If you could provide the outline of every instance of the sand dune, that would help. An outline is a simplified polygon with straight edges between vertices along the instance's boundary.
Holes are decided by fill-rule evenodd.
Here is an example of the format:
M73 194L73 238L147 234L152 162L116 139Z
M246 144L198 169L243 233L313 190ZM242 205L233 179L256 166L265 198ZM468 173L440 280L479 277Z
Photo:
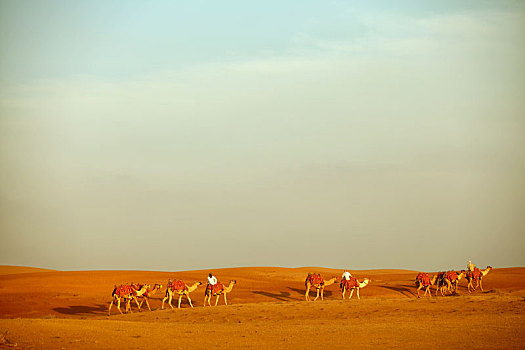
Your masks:
M217 269L213 271L224 284L233 278L238 282L228 297L231 305L212 308L202 308L203 286L191 294L195 306L192 310L184 298L181 310L160 310L164 289L150 301L153 311L138 312L135 305L133 314L119 315L115 307L111 317L106 316L113 285L130 282L166 285L168 279L182 279L187 282L204 281L209 270L169 272L141 271L59 271L1 266L0 280L0 332L8 330L11 341L30 347L59 348L118 348L124 344L137 347L151 347L153 343L162 348L170 347L171 341L176 340L179 347L186 348L195 343L199 348L219 342L234 348L298 348L308 345L317 348L329 343L333 347L348 347L340 341L347 337L352 344L360 344L368 338L370 347L419 347L424 344L434 345L437 338L442 345L465 346L472 344L477 348L518 348L525 343L524 320L525 268L494 269L484 280L485 292L467 293L465 281L461 281L458 295L419 300L415 297L414 278L418 271L398 270L351 271L358 279L371 278L373 282L361 291L361 300L340 300L340 292L337 285L327 286L324 301L311 303L304 302L304 280L307 272L320 272L326 278L341 275L341 270L313 267L295 268L261 267ZM503 342L497 340L506 334Z

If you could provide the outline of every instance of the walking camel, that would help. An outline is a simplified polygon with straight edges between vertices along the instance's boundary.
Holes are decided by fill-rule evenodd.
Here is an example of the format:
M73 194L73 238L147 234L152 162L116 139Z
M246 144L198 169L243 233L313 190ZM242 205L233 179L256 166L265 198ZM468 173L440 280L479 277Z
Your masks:
M204 302L204 306L206 306L206 302L208 302L208 305L211 306L211 300L212 296L216 296L216 300L215 305L216 307L218 304L219 298L221 294L223 295L224 299L225 305L229 305L227 303L227 299L226 295L232 291L233 287L236 283L236 280L231 280L226 288L226 286L225 286L220 282L212 286L208 285L205 292Z
M150 312L151 310L148 300L154 295L162 288L162 284L154 284L153 288L148 290L136 299L141 298L141 300L139 304L139 309L141 308L144 301L145 301ZM142 287L141 285L135 286L133 285L131 286L139 289Z
M179 294L178 304L178 308L180 308L181 300L183 295L185 295L191 307L193 307L189 293L190 293L197 289L198 286L202 285L202 282L195 282L190 286L187 285L181 280L172 281L170 280L167 285L166 293L164 298L162 301L162 309L164 309L164 302L168 299L168 303L171 308L174 309L172 305L172 299L174 294Z
M472 287L472 290L476 290L478 286L482 289L480 290L483 291L482 285L482 281L483 277L487 275L493 268L491 266L487 266L487 268L483 270L476 268L472 271L467 274L467 283L468 281L467 287L470 294ZM474 288L473 283L475 279L476 283L476 285Z
M333 284L337 281L337 277L334 277L329 280L324 281L320 274L313 274L309 273L305 281L305 285L306 289L305 296L306 301L310 301L309 293L312 288L316 288L316 296L313 301L316 301L321 295L321 300L324 300L324 289L325 287Z
M352 296L355 289L357 293L358 300L360 300L359 290L362 288L366 287L371 281L370 279L366 278L365 278L363 282L359 282L356 277L351 277L350 280L342 280L341 284L342 298L344 301L346 291L350 290L350 294L348 298L350 300Z
M109 306L108 311L108 317L114 302L116 302L118 311L122 314L120 307L121 301L123 300L126 302L125 313L130 312L131 314L131 300L135 300L135 301L140 312L140 306L136 298L143 295L151 287L148 285L144 285L138 290L133 287L129 284L125 284L117 287L116 284L112 293L112 300Z
M425 293L424 293L423 297L426 296L427 292L431 298L431 292L430 290L431 286L435 284L437 280L438 275L434 275L431 280L428 273L419 273L416 278L415 282L417 289L417 294L418 298L420 297L419 292L420 290L424 288Z

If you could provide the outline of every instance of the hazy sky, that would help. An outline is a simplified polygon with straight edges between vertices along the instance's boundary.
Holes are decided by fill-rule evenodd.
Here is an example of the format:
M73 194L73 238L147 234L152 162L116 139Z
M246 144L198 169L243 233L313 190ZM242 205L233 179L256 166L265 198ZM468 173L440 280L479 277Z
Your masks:
M525 3L521 1L150 1L5 1L0 1L0 263L64 269L131 269L176 270L255 265L365 268L407 268L421 270L464 268L468 259L484 267L525 266Z

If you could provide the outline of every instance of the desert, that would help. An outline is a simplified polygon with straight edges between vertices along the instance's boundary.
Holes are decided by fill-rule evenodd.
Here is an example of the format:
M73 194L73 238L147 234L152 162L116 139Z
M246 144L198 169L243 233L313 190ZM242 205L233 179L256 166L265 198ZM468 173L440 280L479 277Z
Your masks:
M5 335L3 346L33 349L61 349L168 348L185 349L215 346L237 349L273 349L329 348L423 348L436 346L484 349L523 348L525 343L525 268L494 268L483 280L483 291L468 292L466 281L461 279L456 294L436 295L432 286L432 297L417 297L414 281L418 271L385 269L350 271L360 281L368 277L371 283L360 291L360 298L342 300L338 282L325 287L324 300L305 301L305 278L309 272L319 273L327 279L341 275L342 270L316 267L289 268L275 267L249 267L170 272L146 271L60 271L11 266L1 266L0 273L0 332ZM160 309L169 279L181 279L188 283L199 281L204 283L210 270L223 282L237 280L228 297L228 305L220 298L218 306L203 307L205 286L199 286L191 294L194 309L183 296L180 310L175 297L174 308ZM135 304L131 304L132 312L121 315L114 306L111 315L107 315L114 285L131 282L163 285L160 291L150 298L151 311L143 304L140 313Z

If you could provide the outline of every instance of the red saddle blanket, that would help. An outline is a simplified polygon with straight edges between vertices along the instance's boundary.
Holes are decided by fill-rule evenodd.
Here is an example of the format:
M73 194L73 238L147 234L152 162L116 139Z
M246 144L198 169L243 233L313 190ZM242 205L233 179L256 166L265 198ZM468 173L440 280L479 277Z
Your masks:
M176 280L169 283L168 286L173 291L182 291L186 289L187 289L186 284L181 280Z
M211 285L211 290L213 294L221 293L223 291L224 287L224 285L220 282L219 282L212 286Z
M468 277L474 279L478 279L481 275L481 270L480 272L479 268L475 268L474 271L469 271L468 273Z
M308 276L308 279L311 285L320 285L324 283L324 281L320 274L312 274Z
M355 277L350 277L350 279L349 280L343 279L341 282L341 287L343 287L348 290L349 289L354 288L359 286L359 283Z
M447 272L445 277L450 281L454 281L458 279L458 274L454 271L449 271Z
M419 273L417 276L417 280L419 280L423 286L427 286L431 284L430 282L430 278L428 273Z
M128 295L133 294L133 288L129 285L121 285L117 287L116 287L113 293L119 297L127 296Z

